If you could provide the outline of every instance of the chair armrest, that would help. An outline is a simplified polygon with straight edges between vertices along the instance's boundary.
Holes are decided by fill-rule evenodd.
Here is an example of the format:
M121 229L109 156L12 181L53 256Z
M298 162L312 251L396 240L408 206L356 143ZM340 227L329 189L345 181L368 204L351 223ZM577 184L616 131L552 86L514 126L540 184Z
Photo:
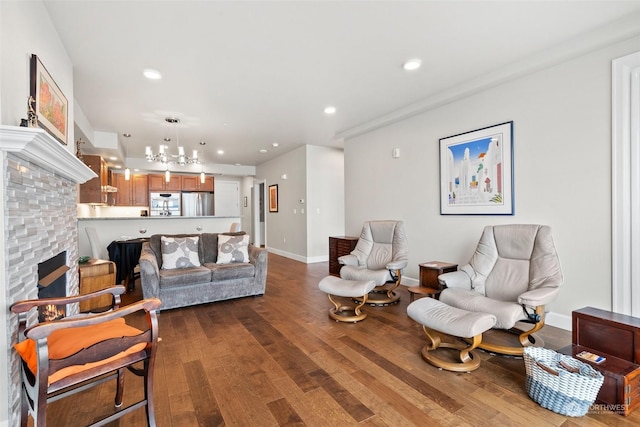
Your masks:
M88 300L108 294L112 294L115 299L115 307L119 306L120 302L120 297L126 290L124 286L114 286L108 288L102 289L94 292L65 297L42 298L33 300L26 300L18 301L11 305L10 309L12 313L18 314L25 313L35 307L39 307L49 305L66 305Z
M471 279L467 273L461 270L451 272L442 274L438 276L438 280L440 284L449 288L458 288L470 290L472 289L472 284Z
M53 332L61 329L72 328L95 325L126 316L141 310L148 312L154 312L160 307L161 303L159 299L153 298L139 301L109 312L93 315L64 318L56 321L40 323L27 329L25 333L27 337L35 340L47 337Z
M342 256L338 258L338 263L342 265L357 266L358 266L358 259L355 255L349 254Z
M139 260L140 272L140 280L143 293L143 298L159 298L159 290L160 272L157 258L149 243L144 242Z
M392 261L386 265L386 269L391 270L400 270L406 267L408 263L408 260L395 260L393 261Z
M523 304L534 307L538 306L542 306L546 305L555 299L560 289L559 287L542 287L525 292L518 297L518 303Z

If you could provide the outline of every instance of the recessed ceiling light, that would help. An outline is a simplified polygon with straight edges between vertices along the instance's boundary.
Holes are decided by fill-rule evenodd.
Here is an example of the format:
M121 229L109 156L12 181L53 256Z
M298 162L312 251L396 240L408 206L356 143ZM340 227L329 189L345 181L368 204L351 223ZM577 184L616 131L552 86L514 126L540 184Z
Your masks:
M267 153L267 150L265 149L260 149L259 152L262 153Z
M116 170L117 169L121 169L123 167L120 165L115 165Z
M217 150L217 154L222 155L224 154L224 150Z
M200 140L199 145L203 146L207 144L205 143L207 142L201 141Z
M325 106L324 113L327 114L334 114L336 111L336 107L334 106L327 106L326 108Z
M130 138L132 135L129 133L123 133L123 136L127 138Z
M158 80L162 78L161 73L158 71L154 69L145 69L143 70L143 74L147 79L154 80Z
M275 142L273 142L272 145L274 147L278 147L279 145L279 143Z
M405 62L403 65L404 70L409 71L417 70L417 69L421 67L421 60L416 58L417 59L411 59Z
M113 161L116 161L117 159L118 158L114 156L110 156L109 159Z
M162 139L166 142L170 142L171 140L171 138L167 137L166 137Z

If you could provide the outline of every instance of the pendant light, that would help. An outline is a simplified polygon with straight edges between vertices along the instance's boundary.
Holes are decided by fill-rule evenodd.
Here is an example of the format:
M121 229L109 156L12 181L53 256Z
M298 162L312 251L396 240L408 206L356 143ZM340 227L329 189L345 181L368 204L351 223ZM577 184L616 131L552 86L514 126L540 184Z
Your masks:
M124 177L125 175L125 180L128 181L130 180L130 170L131 169L127 168L125 170Z

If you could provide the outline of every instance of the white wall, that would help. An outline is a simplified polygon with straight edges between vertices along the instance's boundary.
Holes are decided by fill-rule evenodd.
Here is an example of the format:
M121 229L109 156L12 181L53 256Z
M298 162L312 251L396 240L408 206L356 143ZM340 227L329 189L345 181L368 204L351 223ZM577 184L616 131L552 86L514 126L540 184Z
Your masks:
M74 116L73 66L45 8L40 1L0 1L2 19L0 34L0 63L2 79L0 83L1 124L6 125L18 126L21 118L27 118L27 103L29 95L30 69L30 56L36 54L68 100L68 140L67 149L75 154Z
M266 187L276 184L278 185L278 212L268 212L268 197L265 210L266 226L266 240L269 250L294 259L304 260L307 255L306 247L307 243L306 214L302 214L298 205L298 200L306 197L307 168L306 163L306 147L303 146L259 165L256 170L256 178L266 180ZM283 174L287 174L287 179L281 179Z
M410 245L410 262L405 275L418 278L418 263L433 260L467 263L485 224L540 223L552 226L555 241L561 260L565 282L558 299L547 308L565 323L573 310L587 305L611 310L611 59L639 50L640 38L635 38L544 70L369 133L345 143L346 233L358 235L363 221L370 219L401 219L405 221ZM439 204L439 138L477 129L510 120L514 121L515 216L441 216ZM391 151L395 147L401 148L402 158L393 161Z
M307 254L309 261L314 262L328 261L328 236L344 235L344 150L327 147L313 146L307 146L307 199L299 207L304 208L307 216Z
M279 194L279 211L275 213L266 212L267 247L273 252L303 262L320 262L328 260L328 236L344 234L344 152L339 149L306 145L257 166L256 179L266 179L266 187L277 183ZM281 178L286 173L286 179Z

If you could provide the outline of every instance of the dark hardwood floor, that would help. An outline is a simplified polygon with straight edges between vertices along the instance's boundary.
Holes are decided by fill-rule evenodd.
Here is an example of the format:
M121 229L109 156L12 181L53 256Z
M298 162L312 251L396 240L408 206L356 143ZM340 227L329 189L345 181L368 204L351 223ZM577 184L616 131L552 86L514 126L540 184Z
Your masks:
M422 360L419 352L424 343L422 328L405 315L409 294L403 287L401 302L395 306L367 308L368 318L357 324L335 323L327 315L330 304L325 294L319 291L317 284L328 272L328 263L307 265L270 253L266 295L165 311L159 317L161 339L155 371L155 409L158 426L339 426L350 425L373 426L484 426L507 425L551 426L640 425L640 411L626 418L612 413L592 413L580 418L565 417L544 409L528 397L524 388L525 371L522 359L481 353L482 365L473 373L455 373L438 370ZM84 426L96 417L113 412L114 383L110 382L49 405L48 418L49 426ZM570 332L547 326L541 331L547 347L556 349L571 343ZM125 387L125 404L142 394L142 380L127 372ZM144 410L140 409L122 419L119 426L145 426ZM124 302L141 297L138 283L135 290Z

